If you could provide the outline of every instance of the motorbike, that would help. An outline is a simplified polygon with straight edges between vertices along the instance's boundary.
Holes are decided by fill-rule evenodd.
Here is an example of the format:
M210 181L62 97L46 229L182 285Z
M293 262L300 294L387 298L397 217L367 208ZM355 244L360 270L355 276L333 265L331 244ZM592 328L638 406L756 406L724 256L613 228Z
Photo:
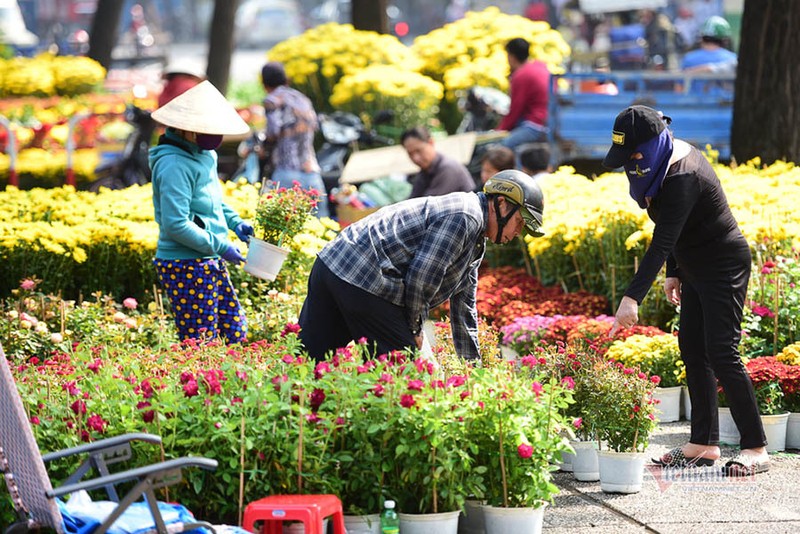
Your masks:
M349 157L352 153L360 148L365 148L394 145L395 140L381 135L375 130L377 126L391 122L394 117L393 112L386 110L377 113L372 122L372 128L368 129L357 115L351 113L338 111L328 114L320 114L320 128L324 142L317 152L317 157L321 170L322 179L328 194L339 186L339 180Z
M394 144L394 140L377 133L374 127L368 129L357 115L347 112L338 111L328 114L322 113L318 115L320 130L323 141L316 153L322 179L328 195L337 187L348 158L353 151L363 147L388 146ZM271 155L272 145L266 141L264 132L259 131L240 142L237 151L241 164L232 175L233 180L244 177L249 183L256 183L271 175ZM389 123L393 118L393 112L383 111L375 115L373 126Z
M457 133L474 132L480 132L492 130L499 124L503 116L508 113L510 106L510 98L506 93L491 87L476 86L469 89L466 94L459 101L459 107L463 113L463 118L457 129Z
M89 184L88 189L93 192L98 192L102 186L111 189L122 189L136 184L141 185L151 181L151 172L148 159L148 152L156 123L151 117L149 111L141 109L133 105L126 106L125 117L126 121L134 127L126 140L124 148L118 157L113 160L103 163L95 169L95 180Z

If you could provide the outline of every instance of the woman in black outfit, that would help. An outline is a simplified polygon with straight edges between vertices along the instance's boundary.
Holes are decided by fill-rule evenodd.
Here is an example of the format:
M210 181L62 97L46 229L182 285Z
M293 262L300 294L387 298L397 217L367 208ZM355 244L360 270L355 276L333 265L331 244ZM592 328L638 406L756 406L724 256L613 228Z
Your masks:
M696 148L672 136L667 127L671 119L646 106L631 106L617 116L612 134L612 145L602 164L608 168L624 167L630 186L631 195L655 223L652 240L633 279L620 303L611 333L622 327L632 327L638 320L638 307L666 261L665 293L672 304L681 304L680 315L679 346L686 369L687 384L692 404L691 435L688 443L672 450L654 462L665 467L710 466L720 457L718 421L717 380L724 390L741 437L741 452L725 464L724 473L733 476L744 476L769 470L769 459L765 448L766 440L758 411L753 386L738 353L743 309L751 267L750 249L731 212L719 180L710 164Z

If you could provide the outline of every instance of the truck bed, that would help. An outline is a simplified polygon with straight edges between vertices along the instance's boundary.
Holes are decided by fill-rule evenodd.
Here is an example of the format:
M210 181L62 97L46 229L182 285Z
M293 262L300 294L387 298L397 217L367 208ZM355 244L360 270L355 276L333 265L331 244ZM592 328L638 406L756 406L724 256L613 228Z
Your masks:
M718 75L650 72L566 74L554 77L550 98L549 139L555 159L559 164L577 160L602 160L610 146L611 132L616 115L626 107L636 104L647 105L661 111L672 118L671 129L675 136L703 149L708 145L718 152L721 160L730 159L730 135L732 120L734 75ZM609 82L616 88L617 94L604 94L593 91L609 91ZM599 89L598 82L607 82Z

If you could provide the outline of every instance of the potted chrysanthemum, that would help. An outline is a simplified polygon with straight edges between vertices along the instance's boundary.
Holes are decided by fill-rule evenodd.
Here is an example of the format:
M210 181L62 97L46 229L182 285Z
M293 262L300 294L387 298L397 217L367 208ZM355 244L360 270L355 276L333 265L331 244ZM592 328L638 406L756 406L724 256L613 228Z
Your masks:
M296 181L291 188L279 187L268 189L259 199L255 214L255 234L250 240L247 258L244 270L253 275L268 280L274 280L290 251L286 246L303 228L306 223L313 215L317 205L318 191L311 189L304 189Z

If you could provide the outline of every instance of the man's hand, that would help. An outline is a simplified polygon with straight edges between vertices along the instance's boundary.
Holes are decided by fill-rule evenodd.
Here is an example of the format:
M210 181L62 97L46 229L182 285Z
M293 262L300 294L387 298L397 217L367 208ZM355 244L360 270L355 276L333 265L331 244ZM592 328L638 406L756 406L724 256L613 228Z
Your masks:
M625 295L622 299L616 313L614 324L609 332L609 336L613 337L620 328L629 328L635 325L638 321L638 303L633 299Z
M672 304L676 306L680 304L681 298L681 282L679 278L675 277L666 277L664 284L664 290L668 301Z

